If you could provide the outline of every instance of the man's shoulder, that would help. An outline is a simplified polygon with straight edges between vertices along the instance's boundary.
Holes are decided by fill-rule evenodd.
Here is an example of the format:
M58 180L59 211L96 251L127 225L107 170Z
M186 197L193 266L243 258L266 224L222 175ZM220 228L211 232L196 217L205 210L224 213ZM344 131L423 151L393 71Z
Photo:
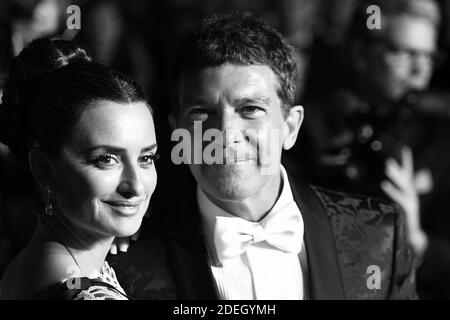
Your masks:
M286 168L288 174L289 180L294 197L299 205L308 203L309 211L325 211L327 216L331 218L338 216L353 218L372 216L376 215L382 217L386 217L399 214L401 210L399 206L388 200L370 196L325 188L321 186L313 185L303 179L296 170L292 170L292 167L288 166Z
M396 204L388 200L370 196L339 191L327 189L316 186L310 186L325 208L329 216L332 216L338 214L353 215L357 213L361 215L370 215L376 213L384 216L385 215L398 214L400 209Z
M384 299L388 297L394 299L415 299L415 292L413 278L411 271L412 261L411 253L406 244L404 219L402 210L396 205L383 199L312 187L315 193L324 207L329 218L347 297L353 299ZM370 283L371 275L379 277L374 283Z
M127 294L134 298L140 299L163 300L176 298L176 288L168 259L166 253L164 237L159 236L153 236L143 239L131 244L127 252L108 256L108 261L114 269L121 284Z
M325 189L313 186L312 189L321 203L329 218L332 229L338 243L359 243L368 248L374 246L380 246L380 243L393 244L395 234L399 232L403 222L403 213L397 205L391 202L379 198Z

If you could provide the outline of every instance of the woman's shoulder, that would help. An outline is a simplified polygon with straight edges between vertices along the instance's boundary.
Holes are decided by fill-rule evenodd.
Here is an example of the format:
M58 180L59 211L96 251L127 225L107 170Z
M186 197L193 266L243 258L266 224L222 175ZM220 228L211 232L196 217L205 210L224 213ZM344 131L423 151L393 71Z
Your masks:
M127 298L116 277L114 270L105 261L100 271L87 276L82 274L76 263L63 245L52 241L31 241L28 245L13 261L1 280L1 299L43 299L98 300L123 299Z
M32 244L29 244L11 263L4 274L1 281L2 292L2 299L46 299L52 295L61 279L68 278L71 274L71 269L66 267L70 262L70 258L56 252L54 248L50 249L41 246L38 248Z

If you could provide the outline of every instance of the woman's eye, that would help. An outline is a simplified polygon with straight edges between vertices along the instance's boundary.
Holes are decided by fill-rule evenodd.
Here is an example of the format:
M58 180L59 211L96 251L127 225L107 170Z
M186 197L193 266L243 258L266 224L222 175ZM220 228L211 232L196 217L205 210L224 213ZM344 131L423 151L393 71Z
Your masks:
M107 156L102 156L99 158L99 162L101 162L107 164L118 163L117 158L116 160L113 156L109 155L105 155Z
M101 168L105 167L109 167L114 166L114 165L119 163L119 159L116 156L112 155L100 155L91 160L90 162Z
M158 159L159 159L159 154L148 154L150 155L145 155L139 158L139 162L144 164L146 165L150 165L154 163L152 162Z

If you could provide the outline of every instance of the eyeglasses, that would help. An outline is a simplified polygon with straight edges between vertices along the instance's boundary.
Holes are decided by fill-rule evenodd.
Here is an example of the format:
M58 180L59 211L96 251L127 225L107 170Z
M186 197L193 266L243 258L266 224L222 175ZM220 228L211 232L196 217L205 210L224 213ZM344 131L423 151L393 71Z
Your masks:
M386 39L378 39L377 44L383 46L387 52L387 56L388 60L394 64L403 65L411 65L415 61L423 61L435 67L442 64L445 57L441 51L429 50L420 50L409 48L403 47L393 42Z

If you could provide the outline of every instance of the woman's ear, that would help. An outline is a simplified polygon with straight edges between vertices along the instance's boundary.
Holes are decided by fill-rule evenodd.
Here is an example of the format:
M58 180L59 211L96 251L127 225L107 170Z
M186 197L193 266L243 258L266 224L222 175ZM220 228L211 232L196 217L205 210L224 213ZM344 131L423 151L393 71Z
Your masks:
M41 149L35 148L30 151L28 156L29 166L34 177L39 187L40 192L44 192L46 187L54 188L54 169L52 163L50 159Z
M302 106L297 105L290 108L288 116L285 122L285 134L283 144L283 149L288 150L293 147L297 139L298 133L303 121L304 117L304 110Z

